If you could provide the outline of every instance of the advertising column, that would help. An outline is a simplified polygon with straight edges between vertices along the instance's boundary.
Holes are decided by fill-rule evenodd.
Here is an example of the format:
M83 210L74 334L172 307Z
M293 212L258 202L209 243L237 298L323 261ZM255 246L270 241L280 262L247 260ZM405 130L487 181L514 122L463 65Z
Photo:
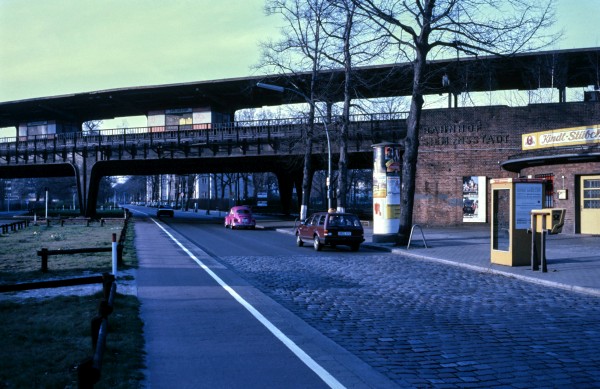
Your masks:
M401 182L400 178L402 149L399 144L385 143L373 145L374 168L373 169L373 242L395 242L400 222L400 194Z

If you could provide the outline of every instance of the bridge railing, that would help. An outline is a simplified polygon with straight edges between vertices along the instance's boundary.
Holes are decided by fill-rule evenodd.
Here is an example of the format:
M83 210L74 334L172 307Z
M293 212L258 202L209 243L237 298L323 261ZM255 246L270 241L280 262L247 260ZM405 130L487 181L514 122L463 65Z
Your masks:
M79 132L32 135L24 137L10 137L0 138L0 152L22 152L40 150L51 148L70 148L80 146L96 146L133 143L176 142L203 142L208 144L218 142L241 142L250 140L300 137L302 125L308 125L308 121L304 118L288 118L284 119L270 119L250 121L239 121L227 123L212 123L181 125L170 125L98 130L88 132ZM352 115L348 131L351 138L367 137L375 131L398 128L398 123L404 121L409 113L403 112L384 113ZM338 117L334 117L328 124L329 131L335 135L339 128L340 121ZM324 118L317 117L315 125L322 130ZM320 136L325 134L316 133Z

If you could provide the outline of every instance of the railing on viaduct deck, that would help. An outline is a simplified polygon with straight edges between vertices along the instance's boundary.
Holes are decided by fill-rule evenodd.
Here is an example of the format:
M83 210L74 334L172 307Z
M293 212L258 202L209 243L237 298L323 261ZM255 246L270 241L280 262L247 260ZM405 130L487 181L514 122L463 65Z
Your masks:
M214 155L227 155L232 153L249 154L272 153L270 154L300 152L303 146L301 139L308 122L298 119L271 119L258 121L241 121L229 123L220 123L111 129L88 132L79 132L0 138L0 164L25 163L42 163L55 161L57 156L66 159L68 153L84 150L96 150L104 154L101 159L110 159L114 152L128 154L130 158L141 157L147 157L147 153L167 149L183 151L183 157L202 154L202 150L208 149ZM348 146L350 150L363 151L369 149L371 144L384 140L397 141L404 137L406 113L358 115L352 116L348 132ZM316 152L323 152L325 135L323 122L317 122L315 126ZM339 136L340 125L335 121L327 124L332 140L332 147Z

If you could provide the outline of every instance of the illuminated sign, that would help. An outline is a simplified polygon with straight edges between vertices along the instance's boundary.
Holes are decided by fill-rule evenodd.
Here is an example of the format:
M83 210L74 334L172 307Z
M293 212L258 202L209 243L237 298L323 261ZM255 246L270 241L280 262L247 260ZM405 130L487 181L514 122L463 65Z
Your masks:
M522 150L528 150L555 147L600 143L600 125L587 126L568 128L532 133L522 135Z

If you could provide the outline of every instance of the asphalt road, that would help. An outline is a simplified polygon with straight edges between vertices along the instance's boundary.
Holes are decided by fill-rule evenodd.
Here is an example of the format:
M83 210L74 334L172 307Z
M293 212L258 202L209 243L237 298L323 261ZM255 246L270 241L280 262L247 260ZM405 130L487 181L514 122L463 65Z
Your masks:
M592 388L600 385L600 298L525 283L508 277L489 274L363 249L356 253L329 249L316 253L310 247L296 248L292 236L270 231L226 231L221 224L211 225L180 217L166 221L170 226L281 305L386 376L400 387L563 387Z
M223 224L218 220L214 222L199 221L195 218L185 218L179 216L173 219L161 219L169 226L193 242L204 251L213 256L219 257L228 256L262 256L271 254L282 255L293 255L298 253L293 237L283 235L273 230L252 229L233 230L224 228Z

